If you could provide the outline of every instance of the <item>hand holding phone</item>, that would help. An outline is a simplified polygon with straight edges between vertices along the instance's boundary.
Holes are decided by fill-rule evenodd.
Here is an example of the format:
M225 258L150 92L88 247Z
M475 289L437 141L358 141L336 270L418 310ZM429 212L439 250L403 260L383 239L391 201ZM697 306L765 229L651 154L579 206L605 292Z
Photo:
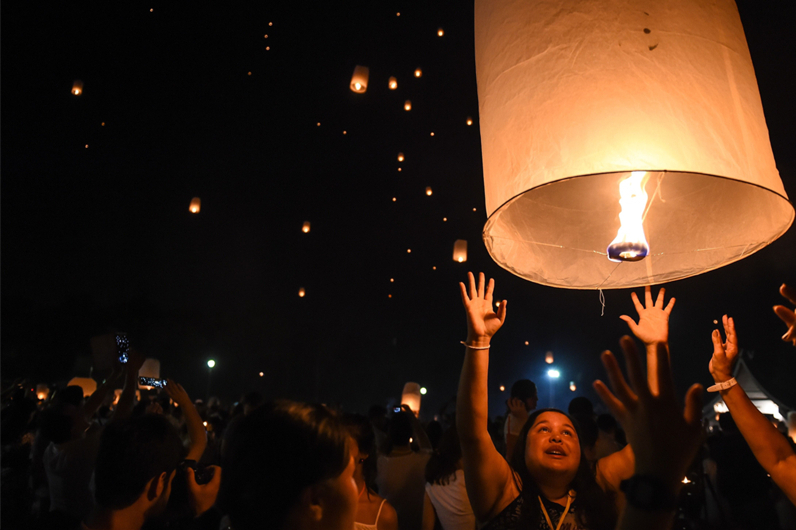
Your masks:
M139 377L139 384L142 386L148 386L160 388L167 388L167 379L160 379L149 377Z
M130 343L126 333L124 332L120 332L116 334L116 342L117 354L119 362L123 364L127 363L129 360L129 355Z

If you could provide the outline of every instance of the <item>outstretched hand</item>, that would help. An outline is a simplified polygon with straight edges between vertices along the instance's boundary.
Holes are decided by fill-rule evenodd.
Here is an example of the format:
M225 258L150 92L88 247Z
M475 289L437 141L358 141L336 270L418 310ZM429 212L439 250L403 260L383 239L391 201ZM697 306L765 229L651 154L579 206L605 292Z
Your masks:
M671 298L668 305L664 306L664 300L665 288L661 288L654 305L652 299L651 286L645 286L645 308L640 302L635 292L630 293L632 300L639 316L638 324L629 315L623 315L619 317L629 325L631 332L648 346L661 342L668 343L668 321L675 302L675 298Z
M493 308L494 279L490 279L485 287L485 275L480 272L477 288L473 273L468 272L469 292L465 284L460 282L460 286L463 304L467 313L468 336L467 343L475 345L477 343L488 343L491 338L502 326L506 316L506 300L502 301L496 314Z
M701 385L695 384L689 389L685 398L685 409L681 409L675 397L671 370L665 346L660 343L656 346L658 390L657 396L651 392L644 374L635 344L628 335L620 340L633 389L627 383L614 355L607 351L603 353L602 360L613 389L613 394L601 380L594 381L594 387L601 399L626 430L627 437L635 455L636 474L653 475L676 487L688 469L701 443Z
M221 479L222 468L218 466L207 466L207 469L213 469L213 475L210 481L206 484L197 484L196 482L194 469L188 467L186 470L186 476L189 494L189 502L193 510L196 517L200 516L214 505L219 491Z
M190 407L192 403L187 393L181 385L171 379L168 379L165 389L170 398L181 407L186 408Z
M773 309L779 318L788 326L788 330L782 337L782 341L790 342L796 347L796 314L793 310L781 305L776 305ZM780 294L796 306L796 289L795 289L784 284L780 288Z
M737 337L734 324L734 320L724 315L722 319L724 329L726 337L726 341L722 342L720 330L714 330L711 336L714 348L713 355L709 364L709 369L714 381L718 383L726 381L732 378L733 366L739 351Z

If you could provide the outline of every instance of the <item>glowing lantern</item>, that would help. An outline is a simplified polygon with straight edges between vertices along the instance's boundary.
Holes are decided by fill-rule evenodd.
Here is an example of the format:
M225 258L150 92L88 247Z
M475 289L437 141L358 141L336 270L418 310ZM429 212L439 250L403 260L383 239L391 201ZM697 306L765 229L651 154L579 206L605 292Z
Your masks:
M468 117L466 120L466 124L469 126L470 126L474 123L473 122L472 118Z
M306 293L304 288L302 287L301 287L298 292L298 296L300 297L304 297Z
M426 187L425 192L427 196L431 196L433 193L433 191L431 187Z
M397 89L398 83L397 84L397 79L394 77L390 77L388 83L389 89L393 90Z
M88 397L96 391L97 387L96 381L90 378L74 377L68 382L68 386L79 386L82 388L84 397Z
M114 392L114 396L113 405L117 405L120 398L123 391L122 389L115 389Z
M401 404L407 404L416 417L419 414L421 402L421 388L419 384L412 382L407 382L404 386L402 394Z
M574 392L577 388L575 382L573 381L571 381L569 387L570 390Z
M462 263L467 261L467 240L458 240L455 241L453 249L453 260Z
M262 377L264 376L264 372L259 372L259 376Z
M404 104L404 110L406 111L410 111L412 107L411 101L410 100L406 100Z
M369 69L363 66L357 65L355 68L350 84L350 89L356 93L365 93L367 88L369 73Z
M50 390L49 386L46 384L37 384L36 389L37 400L43 401L46 400L49 394Z
M414 74L416 78L420 78L422 75L422 70L419 68L417 68L414 73Z
M505 387L504 385L500 385L499 389L500 389L501 392L505 391Z
M73 84L73 86L71 92L73 95L78 96L82 94L83 92L83 82L80 80L75 80Z
M442 37L444 34L444 32L442 28L439 28L437 31L437 35L440 37Z
M662 0L654 5L643 2L568 0L561 2L494 0L475 1L475 49L487 216L483 236L488 252L499 265L522 278L550 286L583 289L624 288L673 281L715 269L756 252L784 234L795 218L775 165L754 72L737 7L733 1ZM636 222L635 228L624 226L627 217Z
M403 153L398 153L398 155L397 159L399 162L403 162L405 158Z
M201 199L198 197L194 197L191 201L190 203L189 210L191 213L198 213L200 212L201 204Z
M308 233L310 232L311 224L309 221L305 221L302 226L302 232L304 233Z
M160 377L160 364L159 360L152 358L146 358L139 371L138 376L143 377L159 379ZM154 388L154 387L146 385L143 386L139 384L139 388L149 389L150 390Z
M552 351L548 351L545 356L545 362L548 364L552 364L554 361L554 356Z

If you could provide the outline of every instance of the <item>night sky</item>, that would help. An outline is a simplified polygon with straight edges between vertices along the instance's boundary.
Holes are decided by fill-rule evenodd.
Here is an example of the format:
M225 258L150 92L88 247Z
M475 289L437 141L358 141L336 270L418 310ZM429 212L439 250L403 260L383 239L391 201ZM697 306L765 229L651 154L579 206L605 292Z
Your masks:
M415 381L430 389L423 406L426 418L455 395L466 330L457 284L470 269L496 277L498 297L509 299L507 323L493 342L490 372L491 414L504 411L498 386L527 376L538 383L541 407L550 403L544 352L553 351L562 376L554 388L557 407L579 394L596 399L589 383L603 374L598 352L616 346L628 327L617 317L633 310L628 291L607 291L604 317L597 292L554 289L516 278L491 261L481 239L485 213L475 75L472 4L436 1L428 2L264 3L114 2L2 3L2 374L4 381L23 374L50 383L89 373L89 337L114 330L128 331L135 346L161 361L161 374L181 381L193 397L205 397L208 381L207 359L215 358L212 393L232 399L251 389L268 396L323 401L359 411L398 396L405 381ZM709 384L710 333L724 312L734 315L750 368L775 396L796 406L796 350L779 339L786 329L772 312L782 281L796 284L796 231L792 229L769 247L733 265L666 286L678 300L671 321L671 346L676 380L682 392L694 381ZM778 168L788 194L796 195L796 56L791 36L796 16L796 3L743 0L738 4L756 72ZM357 64L370 68L368 92L356 95L348 85ZM454 240L469 241L468 261L462 265L451 260ZM194 196L203 200L199 215L187 211ZM85 84L80 97L69 92L76 78ZM388 77L397 77L398 90L388 90ZM301 233L304 220L312 223L310 234Z

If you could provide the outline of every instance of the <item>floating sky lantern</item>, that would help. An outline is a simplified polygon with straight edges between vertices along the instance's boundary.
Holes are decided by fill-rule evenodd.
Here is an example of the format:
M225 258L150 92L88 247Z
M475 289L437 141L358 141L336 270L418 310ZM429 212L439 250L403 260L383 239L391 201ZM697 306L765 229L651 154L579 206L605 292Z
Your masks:
M49 385L41 383L36 385L36 395L38 400L42 401L46 400L49 394L50 390Z
M350 84L350 89L356 93L365 93L367 89L368 80L369 76L369 69L363 66L357 65L352 76Z
M548 364L552 364L554 361L554 356L552 351L547 351L545 357L545 362Z
M260 371L262 372L259 372L259 376L262 377L264 376L264 372Z
M569 388L573 392L577 390L577 387L574 381L570 381Z
M414 75L416 78L420 78L422 75L422 70L419 68L418 68L414 71Z
M419 413L421 404L421 386L417 383L411 382L407 382L404 386L401 399L401 405L406 404L417 417Z
M433 191L431 187L426 187L425 189L425 193L427 196L431 196L433 193Z
M437 31L437 33L438 37L442 37L444 34L444 32L442 28L439 28Z
M83 82L80 80L76 80L73 82L73 86L71 92L73 95L78 96L82 95L83 91Z
M459 239L455 241L453 249L453 260L457 262L462 263L467 261L467 241Z
M410 111L412 107L411 101L410 100L406 100L404 104L404 110L406 111Z
M201 204L201 199L198 197L194 197L191 201L190 203L189 210L191 213L198 213L200 212Z
M143 377L159 379L160 377L160 364L159 360L152 358L146 358L140 369L138 373L139 377Z
M309 233L311 228L311 224L310 221L305 221L302 226L302 232L305 233Z
M67 386L78 386L82 388L84 397L88 397L95 392L97 388L97 384L95 380L91 378L79 377L74 377L69 381Z
M298 296L303 298L304 296L305 298L306 292L305 290L302 286L298 291Z
M471 117L467 117L466 122L467 125L470 126L473 124L473 121Z
M397 80L395 77L390 77L389 80L388 85L390 90L394 90L397 89L398 85Z
M525 279L551 286L582 289L626 288L677 280L721 267L758 251L784 234L795 217L775 165L753 67L735 1L717 0L708 4L686 0L661 0L653 8L640 0L604 0L597 10L589 0L568 0L566 8L545 1L475 0L475 50L487 217L483 235L488 252L499 265Z
M397 158L397 159L399 162L403 162L405 158L403 153L399 152Z
M505 387L504 385L500 385L499 389L501 392L505 391Z

